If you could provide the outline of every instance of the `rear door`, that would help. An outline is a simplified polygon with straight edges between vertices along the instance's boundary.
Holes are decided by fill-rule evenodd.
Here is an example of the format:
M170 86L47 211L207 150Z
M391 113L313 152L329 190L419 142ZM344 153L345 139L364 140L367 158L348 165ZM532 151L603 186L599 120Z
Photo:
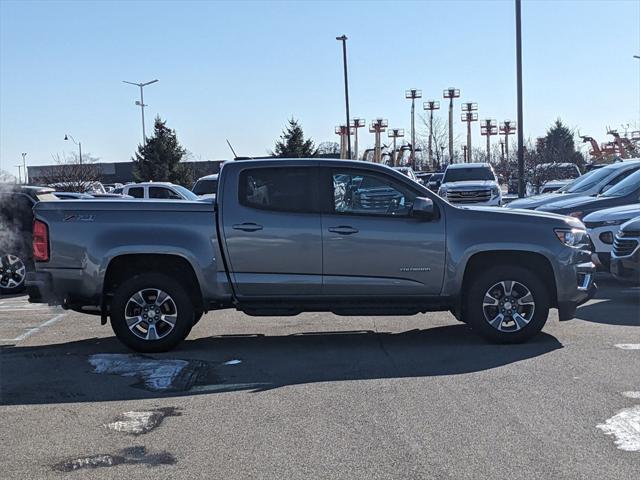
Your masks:
M442 210L435 219L428 221L411 216L411 208L416 196L427 196L406 182L385 174L364 169L327 168L322 169L323 188L321 188L323 249L323 293L327 295L384 296L395 297L417 295L440 295L443 280L445 253L445 219Z
M320 295L322 280L322 245L320 215L318 208L318 170L314 162L309 161L309 166L273 167L257 167L253 165L225 178L225 182L236 182L236 185L225 185L221 208L221 225L232 277L238 295L248 297L265 297L301 295Z

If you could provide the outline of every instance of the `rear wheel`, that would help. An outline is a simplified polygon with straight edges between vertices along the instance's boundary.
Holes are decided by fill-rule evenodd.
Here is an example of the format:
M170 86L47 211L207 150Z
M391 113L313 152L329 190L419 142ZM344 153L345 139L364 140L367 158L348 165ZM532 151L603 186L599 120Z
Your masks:
M12 254L3 254L0 258L0 294L5 294L18 293L24 290L25 286L26 270L25 262L20 256Z
M517 343L525 341L540 332L547 320L550 300L547 288L537 275L523 268L512 266L496 266L478 274L469 283L470 287L464 302L463 318L472 328L491 341L502 343Z
M194 310L192 302L184 288L176 281L162 274L150 273L136 276L122 283L115 292L111 306L111 325L116 336L128 347L136 351L146 353L167 351L175 347L189 334L194 322Z

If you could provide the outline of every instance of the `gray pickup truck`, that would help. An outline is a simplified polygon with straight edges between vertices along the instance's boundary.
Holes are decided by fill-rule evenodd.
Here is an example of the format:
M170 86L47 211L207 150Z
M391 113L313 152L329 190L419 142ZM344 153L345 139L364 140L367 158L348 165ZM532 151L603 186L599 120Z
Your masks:
M541 331L551 308L558 308L561 321L573 318L576 307L595 293L588 237L580 220L547 213L478 207L456 208L414 181L388 167L364 162L308 159L227 162L220 174L216 201L90 201L40 202L35 208L33 247L36 271L28 275L27 286L32 302L45 302L100 316L104 325L109 317L116 336L129 347L140 352L166 351L178 345L207 311L235 308L250 315L295 315L305 311L326 311L341 315L405 315L448 310L492 342L521 342Z

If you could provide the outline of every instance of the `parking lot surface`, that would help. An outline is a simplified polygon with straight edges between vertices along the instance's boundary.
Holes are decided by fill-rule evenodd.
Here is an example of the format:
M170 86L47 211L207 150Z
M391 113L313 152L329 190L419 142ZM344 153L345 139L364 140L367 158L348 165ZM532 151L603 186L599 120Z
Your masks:
M25 296L0 297L0 363L1 477L9 479L61 478L222 479L269 478L412 479L545 478L624 479L637 477L640 460L640 290L601 279L598 297L578 309L575 320L559 323L554 309L542 335L523 345L490 345L446 313L401 317L339 317L328 314L305 314L294 317L253 318L234 311L210 312L194 328L186 342L171 353L142 356L127 351L95 317L27 303Z

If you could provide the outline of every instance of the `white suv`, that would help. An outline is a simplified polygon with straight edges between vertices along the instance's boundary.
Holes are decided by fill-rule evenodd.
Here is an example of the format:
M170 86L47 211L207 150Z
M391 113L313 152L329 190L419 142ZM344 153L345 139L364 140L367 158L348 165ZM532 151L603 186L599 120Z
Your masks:
M144 183L136 183L124 185L121 189L114 190L114 192L120 193L141 199L155 199L182 200L198 200L198 196L182 186L166 182L148 182Z
M444 174L441 185L437 194L446 199L453 204L471 204L487 206L500 206L502 203L502 193L495 174L490 164L484 163L466 163L449 165Z

